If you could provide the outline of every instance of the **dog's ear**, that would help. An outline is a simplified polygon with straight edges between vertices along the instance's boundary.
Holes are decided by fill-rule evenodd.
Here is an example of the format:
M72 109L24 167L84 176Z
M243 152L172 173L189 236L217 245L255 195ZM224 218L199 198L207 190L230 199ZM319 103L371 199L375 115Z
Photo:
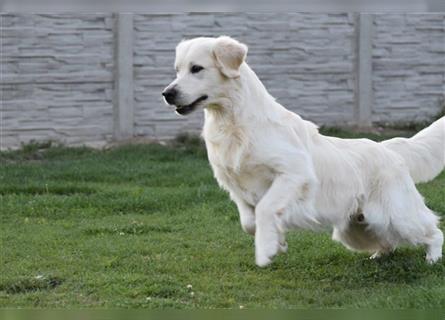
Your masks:
M220 36L222 37L217 38L213 50L214 55L216 60L216 64L222 74L229 78L236 78L240 76L240 72L239 69L245 58L248 50L247 46L229 37L225 36Z

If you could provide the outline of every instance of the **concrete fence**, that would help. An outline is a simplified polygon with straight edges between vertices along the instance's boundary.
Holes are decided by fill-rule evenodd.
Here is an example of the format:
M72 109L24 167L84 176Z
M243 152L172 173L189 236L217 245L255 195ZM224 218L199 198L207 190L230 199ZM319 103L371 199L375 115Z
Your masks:
M197 13L193 14L79 14L62 15L0 14L1 149L13 148L33 140L54 140L69 144L102 145L111 141L141 136L156 139L171 138L182 132L199 132L203 121L201 112L197 112L186 118L178 116L162 102L160 92L174 77L173 63L175 46L181 39L202 36L230 35L249 45L248 61L269 90L284 106L321 125L370 125L374 123L396 123L428 120L441 110L445 96L445 14L358 14L346 13L324 14L317 13L261 14L232 13L228 14Z

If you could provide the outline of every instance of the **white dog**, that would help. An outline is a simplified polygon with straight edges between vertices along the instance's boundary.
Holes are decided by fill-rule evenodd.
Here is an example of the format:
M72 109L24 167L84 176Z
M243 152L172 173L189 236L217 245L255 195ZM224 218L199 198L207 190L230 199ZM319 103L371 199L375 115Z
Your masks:
M176 112L182 115L188 114L198 107L204 107L205 119L203 134L211 167L220 186L229 192L239 211L242 229L255 236L256 265L265 267L277 253L287 251L285 232L292 228L304 228L317 229L321 226L332 226L334 238L350 249L374 253L373 258L390 251L402 244L426 244L427 262L434 263L442 256L443 234L438 227L438 217L426 206L414 183L430 180L442 171L445 165L445 117L439 120L410 139L398 138L379 143L366 139L341 139L321 135L314 124L289 111L275 101L246 62L247 46L233 39L223 36L218 38L197 38L181 42L177 47L175 67L178 77L162 92L168 104L176 106Z

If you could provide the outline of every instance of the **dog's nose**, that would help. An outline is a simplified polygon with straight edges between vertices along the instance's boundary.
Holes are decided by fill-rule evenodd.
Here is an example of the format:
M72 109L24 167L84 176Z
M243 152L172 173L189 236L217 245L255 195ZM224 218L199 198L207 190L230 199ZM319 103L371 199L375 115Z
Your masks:
M162 94L167 102L167 103L172 104L174 104L175 99L177 95L177 91L175 87L171 87L173 88L168 88L162 92Z

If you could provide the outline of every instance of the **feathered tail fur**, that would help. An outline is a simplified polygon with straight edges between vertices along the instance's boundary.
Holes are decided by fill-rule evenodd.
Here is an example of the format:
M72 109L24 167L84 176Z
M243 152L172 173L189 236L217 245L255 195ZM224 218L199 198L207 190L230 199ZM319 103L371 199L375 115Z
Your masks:
M431 181L445 168L445 117L442 117L429 126L410 138L395 138L381 142L383 145L397 153L403 157L408 165L410 174L415 183Z

